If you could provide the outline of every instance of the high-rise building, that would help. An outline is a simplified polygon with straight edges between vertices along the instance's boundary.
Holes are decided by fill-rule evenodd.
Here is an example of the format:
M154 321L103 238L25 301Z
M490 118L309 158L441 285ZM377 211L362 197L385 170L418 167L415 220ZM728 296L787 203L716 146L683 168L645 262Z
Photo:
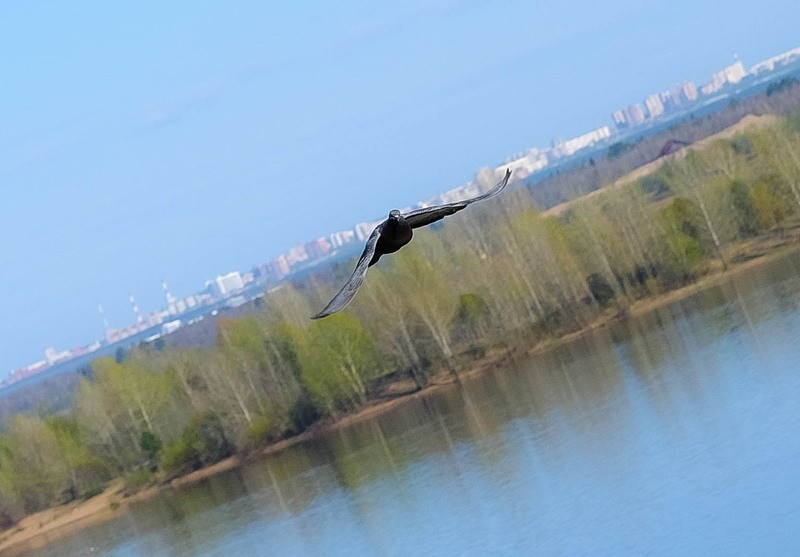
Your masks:
M735 84L741 81L746 75L746 71L741 61L737 61L733 64L713 74L712 79L700 88L700 92L705 95L708 95L718 91L727 84Z
M659 98L664 108L664 112L670 112L674 111L677 107L677 103L672 91L667 90L660 93Z
M268 279L271 278L278 280L289 274L290 270L290 265L285 255L280 255L278 258L266 264L266 274Z
M746 75L746 71L741 61L737 61L733 64L723 69L724 77L727 83L735 84L741 81Z
M369 222L364 222L360 223L355 226L355 230L356 238L360 241L364 241L370 236L372 232L375 228L381 221L373 221Z
M355 240L355 232L352 230L346 230L342 231L335 232L330 235L330 242L333 248L336 249L342 246Z
M308 260L309 256L305 248L302 244L297 244L291 248L287 256L288 261L290 265L294 265L301 262Z
M572 139L556 142L553 148L553 154L560 157L569 156L580 150L591 146L600 141L607 139L611 136L611 129L607 126L602 126Z
M548 162L547 154L534 147L526 153L508 160L498 168L502 171L506 169L511 170L513 179L518 180L524 179L536 172L547 166ZM466 194L461 197L471 197L481 192L476 187L474 192L468 190L470 185L478 186L474 181L459 189Z
M218 291L220 295L225 296L242 289L244 286L244 282L241 275L237 270L224 275L216 277L215 282Z
M698 92L696 87L694 83L689 81L682 84L680 90L682 99L688 102L693 102L697 100L698 96Z
M716 91L720 89L727 83L726 73L724 69L713 74L712 78L712 82Z
M324 256L331 251L331 246L326 238L321 237L315 240L310 241L304 244L305 251L310 259L316 259Z
M613 113L612 118L617 129L620 130L626 129L630 126L625 110L618 110Z
M712 94L715 90L713 82L709 82L704 84L699 88L699 93L706 96Z
M650 118L656 118L664 113L664 106L658 94L653 94L645 99L645 104Z
M626 115L630 126L640 125L646 120L644 111L642 107L639 103L634 103L636 104L629 105L625 110Z

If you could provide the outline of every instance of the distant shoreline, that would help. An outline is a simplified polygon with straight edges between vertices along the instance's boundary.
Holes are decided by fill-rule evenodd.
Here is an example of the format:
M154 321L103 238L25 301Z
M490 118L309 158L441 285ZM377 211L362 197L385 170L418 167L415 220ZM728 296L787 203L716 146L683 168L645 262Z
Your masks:
M148 500L165 491L195 484L205 479L251 462L255 462L300 443L316 439L330 432L368 419L414 400L454 387L455 379L448 374L440 373L426 388L412 391L408 380L395 383L401 393L394 397L374 402L357 411L333 420L322 420L300 434L277 442L243 457L235 455L212 465L176 478L166 483L151 486L129 496L124 496L122 480L116 480L102 493L88 500L74 502L35 513L25 517L14 527L0 534L0 552L34 550L45 546L80 529L107 521L125 514L133 504ZM726 271L719 268L687 286L635 302L621 312L608 311L581 329L552 339L544 340L528 350L517 348L493 349L487 356L475 361L469 370L458 373L459 379L469 379L501 366L513 358L534 356L569 343L594 331L620 321L649 313L659 308L679 301L708 288L720 285L738 274L800 251L800 230L795 230L786 244L774 247L769 251L732 266Z

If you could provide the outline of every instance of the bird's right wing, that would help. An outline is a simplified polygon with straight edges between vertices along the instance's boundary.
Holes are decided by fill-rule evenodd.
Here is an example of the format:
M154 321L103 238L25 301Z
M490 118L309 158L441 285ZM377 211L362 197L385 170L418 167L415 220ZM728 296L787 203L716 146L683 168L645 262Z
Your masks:
M492 189L485 193L472 198L447 204L429 207L412 211L403 215L404 218L412 228L418 228L430 224L455 213L463 209L472 203L493 197L498 194L506 187L511 175L511 171L507 169L503 179L498 182Z
M368 270L370 262L375 252L377 243L381 233L384 223L380 223L373 231L367 241L364 250L357 263L353 273L349 279L342 288L320 313L312 317L312 319L318 319L339 311L349 304L363 282Z

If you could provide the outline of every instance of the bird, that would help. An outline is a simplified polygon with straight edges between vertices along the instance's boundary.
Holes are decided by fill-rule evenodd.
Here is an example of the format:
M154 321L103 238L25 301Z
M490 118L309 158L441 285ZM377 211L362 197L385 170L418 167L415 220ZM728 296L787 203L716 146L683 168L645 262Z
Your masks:
M377 263L381 256L396 252L409 243L413 236L413 229L420 228L440 220L465 208L472 203L488 199L497 195L506 187L512 173L508 168L503 178L490 190L482 195L456 202L414 210L404 214L396 209L390 211L387 219L378 224L372 232L350 278L322 311L312 317L312 319L320 319L342 310L351 302L365 278L369 267Z

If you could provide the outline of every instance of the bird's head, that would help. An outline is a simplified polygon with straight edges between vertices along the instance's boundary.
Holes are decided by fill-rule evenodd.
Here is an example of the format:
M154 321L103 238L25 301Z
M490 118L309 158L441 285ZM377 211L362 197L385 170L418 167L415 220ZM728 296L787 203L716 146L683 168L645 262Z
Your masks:
M395 209L390 211L388 216L389 220L393 221L397 221L399 220L401 216L401 212Z

